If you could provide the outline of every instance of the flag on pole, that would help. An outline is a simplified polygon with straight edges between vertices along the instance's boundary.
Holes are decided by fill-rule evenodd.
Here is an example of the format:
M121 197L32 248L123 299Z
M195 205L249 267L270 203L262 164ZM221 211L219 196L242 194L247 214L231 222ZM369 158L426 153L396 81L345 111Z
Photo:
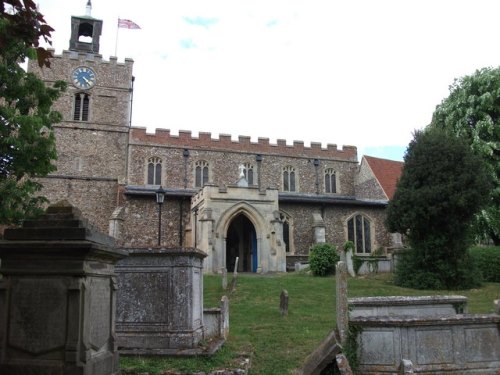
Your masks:
M138 25L132 21L131 20L118 18L118 28L137 29L141 29L139 25Z

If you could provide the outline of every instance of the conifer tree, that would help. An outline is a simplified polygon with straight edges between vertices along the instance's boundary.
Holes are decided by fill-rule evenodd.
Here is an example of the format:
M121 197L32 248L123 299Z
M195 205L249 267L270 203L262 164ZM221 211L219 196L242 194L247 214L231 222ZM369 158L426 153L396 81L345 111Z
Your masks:
M407 234L411 248L396 267L395 280L398 285L420 289L455 289L474 287L479 281L472 270L467 251L471 238L470 234L471 222L474 216L488 200L491 189L491 185L483 160L473 153L465 140L453 136L440 129L428 128L424 131L416 131L405 155L405 164L393 198L389 204L387 214L387 226L390 231Z

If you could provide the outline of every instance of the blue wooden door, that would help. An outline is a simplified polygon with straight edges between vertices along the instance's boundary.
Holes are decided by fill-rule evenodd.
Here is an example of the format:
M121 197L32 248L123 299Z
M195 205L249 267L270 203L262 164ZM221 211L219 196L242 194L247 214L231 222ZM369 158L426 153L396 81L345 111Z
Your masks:
M257 243L255 230L252 230L251 233L251 242L252 262L252 272L257 272L258 261L257 250Z

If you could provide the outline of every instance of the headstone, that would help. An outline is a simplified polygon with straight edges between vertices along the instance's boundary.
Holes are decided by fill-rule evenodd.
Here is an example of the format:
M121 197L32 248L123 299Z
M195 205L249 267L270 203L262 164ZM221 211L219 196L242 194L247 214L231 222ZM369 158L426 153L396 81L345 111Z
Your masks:
M126 256L125 252L114 249L113 239L92 229L80 216L80 212L65 201L48 208L44 216L36 220L25 221L22 228L5 230L5 240L0 242L1 273L3 277L0 281L0 369L1 375L20 374L83 374L102 375L119 374L118 353L116 345L115 324L115 297L117 285L114 271L115 263Z
M222 289L225 290L227 289L227 270L228 269L224 268L222 270Z
M236 257L234 268L233 275L233 277L237 278L235 277L237 277L238 269L239 257Z
M353 257L353 251L354 250L350 249L345 252L346 258L346 264L347 270L350 276L355 277L356 275L355 270L354 272Z
M237 280L238 271L237 273L239 258L240 257L236 257L233 274L233 279L232 277L230 288L230 292L234 292L236 288Z
M221 337L225 338L226 340L229 334L229 300L227 296L222 296L220 304L221 316L221 333L220 331Z
M336 266L336 315L337 327L340 337L341 344L344 345L346 341L347 336L348 324L348 309L347 286L347 270L345 262L338 262Z
M500 314L500 299L496 300L494 300L494 302L495 310L496 314Z
M287 290L283 289L280 296L280 312L282 316L288 315L289 298Z

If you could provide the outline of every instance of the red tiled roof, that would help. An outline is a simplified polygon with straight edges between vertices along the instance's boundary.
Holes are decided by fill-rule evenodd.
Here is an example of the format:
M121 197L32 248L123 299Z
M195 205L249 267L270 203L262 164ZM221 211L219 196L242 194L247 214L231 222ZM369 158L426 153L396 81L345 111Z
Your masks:
M396 189L396 185L398 180L401 176L402 168L404 164L403 162L384 159L368 156L363 156L366 161L370 167L375 177L384 191L387 196L389 200L392 199Z

